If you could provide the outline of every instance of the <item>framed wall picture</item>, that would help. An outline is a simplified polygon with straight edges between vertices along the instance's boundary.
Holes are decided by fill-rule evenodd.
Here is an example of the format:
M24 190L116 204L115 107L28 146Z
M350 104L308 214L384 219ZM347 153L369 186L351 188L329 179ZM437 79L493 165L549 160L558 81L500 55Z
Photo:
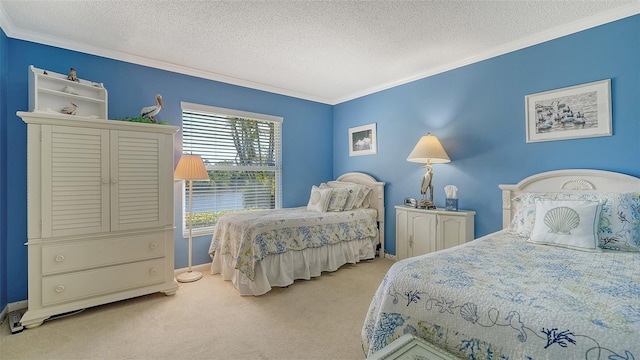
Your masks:
M376 123L350 128L349 129L349 156L355 156L375 154L377 153L377 146Z
M612 135L612 117L610 89L610 79L538 93L525 96L526 124L526 142L533 142L561 140Z

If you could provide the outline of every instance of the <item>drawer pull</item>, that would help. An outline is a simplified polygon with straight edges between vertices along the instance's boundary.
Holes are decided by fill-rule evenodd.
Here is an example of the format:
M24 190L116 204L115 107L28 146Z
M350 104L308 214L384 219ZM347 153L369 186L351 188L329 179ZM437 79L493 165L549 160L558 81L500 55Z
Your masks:
M152 243L148 246L152 249L156 249L158 246L159 245L155 242Z
M66 288L62 285L58 285L55 290L58 293L62 293L65 289Z
M109 183L109 179L107 178L102 178L101 182L104 184L108 184Z
M61 262L65 260L65 259L64 255L60 255L62 254L58 255L55 257L55 261L57 262Z
M158 272L159 271L155 268L153 268L150 270L150 274L152 275L156 275Z

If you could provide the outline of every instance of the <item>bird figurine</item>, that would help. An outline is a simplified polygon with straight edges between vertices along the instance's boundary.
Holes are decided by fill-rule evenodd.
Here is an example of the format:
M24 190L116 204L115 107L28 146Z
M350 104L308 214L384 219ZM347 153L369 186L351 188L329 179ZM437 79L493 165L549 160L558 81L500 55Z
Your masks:
M61 113L71 115L75 115L78 107L76 104L72 103L69 103L72 105L64 107L60 111Z
M427 172L423 175L421 185L421 195L425 195L429 189L430 188L432 187L432 182L433 172L431 166L424 166L427 170Z
M67 79L68 80L72 81L79 82L79 80L76 74L76 70L74 68L70 68L70 71L68 76Z
M142 118L146 118L150 119L153 123L157 123L156 122L155 116L159 113L162 108L164 108L161 94L157 94L155 98L156 98L156 104L151 106L143 107L140 114Z

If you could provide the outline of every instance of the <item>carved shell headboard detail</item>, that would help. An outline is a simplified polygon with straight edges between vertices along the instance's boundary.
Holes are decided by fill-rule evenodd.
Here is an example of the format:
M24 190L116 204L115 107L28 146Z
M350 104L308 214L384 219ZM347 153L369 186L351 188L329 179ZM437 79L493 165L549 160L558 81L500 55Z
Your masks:
M596 190L596 189L595 185L591 182L587 180L583 179L572 179L567 181L566 181L561 185L561 189L572 190Z
M509 184L507 185L502 184L498 186L502 191L503 229L508 227L515 212L513 198L524 192L593 192L597 193L612 192L640 192L640 178L620 173L600 170L584 169L571 169L567 170L560 170L545 172L533 175L526 178L514 185Z

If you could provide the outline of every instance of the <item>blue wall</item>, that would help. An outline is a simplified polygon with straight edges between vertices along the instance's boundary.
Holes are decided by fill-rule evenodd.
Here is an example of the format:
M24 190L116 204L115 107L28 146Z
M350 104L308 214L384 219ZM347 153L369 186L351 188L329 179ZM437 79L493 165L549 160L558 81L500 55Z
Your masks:
M0 289L6 289L8 303L27 299L27 250L24 244L26 240L26 124L16 115L16 111L28 111L28 65L60 73L67 73L70 67L75 67L80 78L102 82L108 91L109 103L108 113L111 119L138 115L141 108L154 103L156 93L162 94L165 107L158 116L159 120L168 122L173 125L181 126L181 101L189 102L279 116L283 117L283 190L283 207L307 205L311 185L332 179L332 107L328 105L222 83L53 47L8 38L8 65L3 73L8 79L8 88L12 90L6 93L6 111L3 120L7 129L7 148L15 149L5 165L12 173L6 178L7 200L11 211L2 218L2 229L6 228L7 236L0 246L6 247L7 277L1 284ZM185 268L188 263L188 242L182 238L180 210L180 183L176 182L176 211L175 268ZM210 262L208 255L210 236L194 237L193 264L200 264ZM177 133L175 154L176 164L181 152L181 133Z
M476 210L475 235L480 236L501 229L501 195L497 185L501 183L514 183L534 173L564 168L590 168L610 170L640 176L640 111L637 104L640 100L640 15L638 15L571 35L340 104L334 107L334 146L333 169L335 175L348 171L364 171L386 182L386 251L395 254L395 205L400 205L405 197L420 197L419 184L424 171L419 164L407 162L406 158L422 135L430 132L439 138L453 162L446 164L434 164L434 198L437 206L444 207L444 185L453 184L459 188L459 208ZM613 121L613 136L548 142L525 143L525 95L611 78ZM348 157L348 128L373 122L377 123L378 154L374 155Z
M8 40L4 31L0 28L0 311L4 308L7 303L7 268L6 264L7 252L6 212L7 206L6 195L7 191L6 182L6 156L7 152L6 125L6 103L7 83L6 78L7 74L8 48Z
M459 187L460 208L476 210L476 237L501 228L501 199L497 184L515 182L537 172L562 168L591 168L613 170L640 177L640 114L636 103L640 100L640 16L635 16L337 105L331 106L174 73L48 46L8 38L0 33L0 151L0 200L12 210L0 217L0 310L6 303L27 299L26 202L26 126L14 113L28 108L28 64L64 74L73 65L80 77L104 83L109 92L109 118L135 116L142 106L152 104L155 93L162 93L166 107L158 117L180 126L180 101L184 101L274 115L283 116L283 207L306 205L310 186L349 171L364 171L387 183L386 250L395 254L395 206L408 196L419 197L418 185L423 172L419 164L406 162L406 157L420 137L428 132L438 136L452 159L451 163L434 165L435 203L441 207L444 202L443 186L453 183ZM526 144L525 140L524 95L593 81L612 79L613 136ZM348 128L377 122L378 151L376 155L348 157ZM208 262L209 236L194 238L194 265ZM187 242L176 234L176 269L187 266ZM180 153L181 141L177 135L176 160ZM176 214L179 207L179 194L176 190ZM16 149L6 158L6 149Z

